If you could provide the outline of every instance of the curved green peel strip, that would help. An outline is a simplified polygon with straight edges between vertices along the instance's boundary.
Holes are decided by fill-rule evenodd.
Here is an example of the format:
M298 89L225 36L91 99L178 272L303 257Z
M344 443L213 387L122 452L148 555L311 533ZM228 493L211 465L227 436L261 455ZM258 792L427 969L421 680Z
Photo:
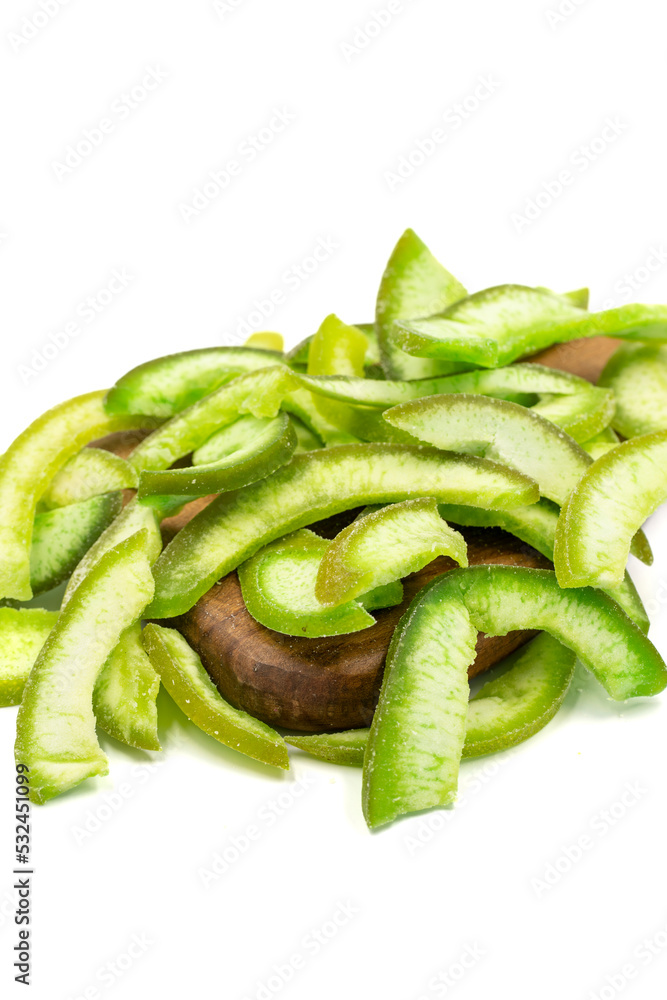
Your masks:
M315 401L315 393L303 388L298 388L286 393L282 399L281 408L301 421L312 434L316 436L323 445L328 446L357 443L359 439L354 435L332 423L317 407Z
M81 502L95 496L117 490L136 488L139 480L136 471L128 462L111 452L87 446L69 459L55 475L39 502L42 507L55 508Z
M536 504L505 511L492 511L481 508L461 505L439 505L439 513L446 521L464 526L501 528L530 545L551 561L554 557L554 543L559 514L559 508L549 500L542 499ZM627 570L622 583L615 587L604 588L604 592L615 601L636 624L646 633L649 628L649 619L641 599Z
M590 313L571 304L566 298L542 289L516 285L501 285L478 292L455 303L439 314L423 319L395 323L390 334L391 343L410 354L419 357L444 359L492 368L508 364L520 357L533 354L557 342L564 342L579 338L602 335L639 340L667 341L667 306L626 305L598 313Z
M321 448L322 442L320 438L310 430L310 428L297 417L290 413L290 418L297 437L297 446L294 453L301 453Z
M400 580L396 580L389 583L375 587L371 590L359 595L356 599L361 606L368 611L372 611L395 606L403 602L404 594L403 585Z
M245 373L282 361L282 353L247 347L214 347L181 352L146 362L125 374L106 395L105 406L108 413L125 414L149 414L163 418L171 417L222 385Z
M160 681L143 647L141 625L137 621L124 631L98 675L93 696L93 708L97 723L105 732L121 742L136 748L157 751L161 749L157 730L158 718L156 701L160 686Z
M539 498L536 483L513 470L466 455L453 455L426 448L397 445L366 445L341 446L295 456L291 463L264 480L233 493L219 496L195 517L172 539L154 565L156 593L149 615L158 619L184 613L218 580L276 538L344 510L370 503L387 503L430 495L440 502L473 503L502 509L534 502Z
M107 759L97 742L92 704L94 687L99 673L124 631L140 617L153 592L146 534L141 532L122 542L103 556L79 586L57 620L36 661L27 681L17 721L16 761L29 766L30 800L40 803L68 790L87 778L108 773Z
M122 508L122 496L118 491L97 496L66 506L39 513L35 517L30 555L30 581L33 594L39 594L57 586L68 578L89 549L120 512Z
M351 443L364 433L364 420L377 419L374 409L445 391L463 392L466 387L475 392L518 396L532 401L548 392L597 394L596 405L600 409L598 398L607 400L608 394L589 386L581 380L534 365L517 366L502 373L468 373L468 377L426 379L419 382L385 382L349 374L328 375L298 374L283 366L276 365L238 378L212 392L175 416L140 444L133 452L129 462L140 471L168 469L176 461L206 446L211 437L238 420L239 414L248 413L256 417L276 417L280 409L295 414L325 444ZM346 368L348 372L355 368L354 348L348 344L347 360L336 355L333 347L320 350L322 366ZM592 406L571 403L569 408L580 407L570 422L583 421L582 412L586 411L589 426L595 431L601 419ZM329 327L351 331L354 336L364 338L356 328L347 327L332 315L321 327L324 343L334 337ZM385 428L385 439L390 432Z
M155 426L155 421L136 417L108 416L103 407L104 392L94 392L74 398L48 411L31 424L10 446L0 459L0 507L3 513L0 528L0 597L23 601L31 599L30 574L30 552L33 524L37 503L46 490L52 478L67 460L91 440L128 427Z
M145 503L152 503L154 497L159 505L164 495L191 497L224 492L241 488L266 477L288 462L296 449L297 438L289 417L285 412L273 418L244 417L215 435L204 447L217 449L219 457L205 464L163 471L142 471L139 482L138 499ZM240 435L238 425L244 421L254 421L253 426L243 428ZM225 431L233 432L236 428L237 438L231 433L225 437ZM195 454L201 457L202 447Z
M465 737L461 758L472 758L501 751L525 741L539 731L554 717L566 695L573 675L576 657L573 652L545 632L499 663L500 675L486 682L468 704ZM361 767L370 729L360 729L337 733L328 733L304 736L286 736L286 742L328 762Z
M20 608L0 607L0 707L20 704L25 684L36 659L58 618L58 611L49 611L39 608Z
M251 415L244 415L217 431L199 448L192 455L192 466L208 465L234 455L240 450L244 449L259 435L269 428L273 427L275 421L280 418L258 418Z
M659 653L641 630L609 596L591 588L562 590L553 571L510 566L478 566L463 570L452 570L438 581L444 596L446 587L456 588L478 629L488 635L504 635L516 629L542 628L574 651L583 664L592 672L615 700L656 695L667 685L667 669Z
M467 566L467 547L463 537L447 525L439 516L437 500L431 498L421 498L387 506L356 520L337 535L324 554L318 571L315 592L318 599L326 606L333 608L376 588L390 583L419 570L439 556L449 556L460 565Z
M307 529L302 529L265 547L249 560L238 567L238 574L244 601L251 616L266 627L283 634L311 638L344 634L358 631L375 625L375 619L356 601L351 600L334 608L324 606L316 597L315 588L320 565L330 543Z
M633 537L639 527L667 498L667 430L627 440L598 459L582 478L561 513L555 535L554 560L559 582L563 587L597 586L606 587L618 585L622 580Z
M370 729L362 728L342 732L300 735L285 735L286 743L327 762L346 766L361 767Z
M309 350L307 371L309 376L326 376L363 377L365 356L368 342L366 337L357 329L344 323L335 315L331 314L325 318L312 340ZM313 402L324 418L335 426L344 431L348 431L351 417L350 407L344 403L335 402L323 396L313 394Z
M376 303L376 327L381 363L387 378L417 379L458 370L458 366L436 361L413 358L403 352L392 334L393 324L398 320L432 315L449 306L466 296L466 290L434 257L413 230L407 228L392 252L381 280Z
M380 358L379 347L374 323L363 323L354 325L355 329L362 333L366 340L366 349L364 359L364 370L367 378L385 378L379 364ZM299 342L296 346L285 353L284 361L291 369L303 372L307 370L309 359L310 346L314 338L314 334Z
M515 629L542 628L574 652L616 700L659 693L667 684L667 666L649 640L607 596L591 589L561 591L553 571L501 566L479 566L447 572L418 593L398 625L388 654L383 683L365 754L363 800L365 817L371 827L382 825L402 814L452 802L456 793L459 763L465 740L467 700L467 668L474 659L477 630L489 635L503 635Z
M153 666L159 675L165 688L175 702L195 725L222 744L257 760L288 770L289 762L287 748L282 738L267 725L240 710L234 708L223 699L204 668L199 657L178 632L152 623L146 626L143 633L143 643Z
M541 730L555 715L567 694L574 672L576 657L572 651L545 631L503 661L503 673L487 681L469 702L466 735L463 757L475 757L496 752L521 743Z
M132 452L129 461L139 471L168 469L177 460L197 450L219 429L236 421L241 414L249 413L257 417L276 417L286 394L293 388L298 386L297 376L284 366L273 366L241 376L207 395L173 417L145 439Z
M610 451L621 442L612 427L608 427L588 440L582 443L582 447L591 457L595 461L600 457Z
M147 555L151 564L156 560L162 549L162 540L157 512L139 503L135 499L125 506L92 546L87 551L72 573L63 597L62 608L64 608L79 585L105 553L139 531L144 531L146 537Z
M433 590L427 587L413 601L395 630L387 657L382 686L365 750L362 793L363 813L370 828L386 824L402 814L453 803L456 795L459 767L465 739L469 696L468 668L475 658L477 632L461 599L427 599Z
M614 395L611 391L590 386L587 390L571 395L562 395L542 400L531 407L532 411L547 419L558 426L577 442L582 443L602 432L608 427L614 417L616 406Z
M157 709L156 700L159 688L159 680L141 644L141 628L138 622L124 631L98 675L93 696L93 708L97 725L110 735L128 745L145 750L161 750L157 729ZM35 608L22 609L0 608L0 706L19 704L31 670L39 653L59 616L59 612Z
M363 406L382 408L392 406L431 395L461 393L487 395L533 406L542 396L565 395L586 395L592 393L591 399L608 398L609 392L601 392L584 379L559 370L532 363L519 363L502 368L477 370L458 374L407 381L390 380L380 381L349 376L314 376L297 374L299 384L304 388L331 399Z
M561 505L591 463L591 459L576 442L548 420L518 404L484 396L461 394L428 397L400 405L385 412L384 419L391 425L439 448L476 454L503 463L535 479L542 495Z
M310 342L307 365L309 375L315 376L324 375L354 376L362 378L368 342L367 337L354 326L347 325L334 314L330 314L325 319Z
M613 390L616 400L616 411L613 421L613 428L627 438L667 429L667 347L637 344L624 344L611 357L598 381L598 385L608 387Z

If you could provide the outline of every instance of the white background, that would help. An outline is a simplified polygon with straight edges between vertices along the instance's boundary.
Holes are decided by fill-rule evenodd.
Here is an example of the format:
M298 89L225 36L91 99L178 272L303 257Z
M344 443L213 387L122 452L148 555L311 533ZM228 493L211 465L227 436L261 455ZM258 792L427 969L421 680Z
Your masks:
M3 356L0 378L5 443L48 406L83 391L103 387L138 362L170 351L234 341L241 322L277 288L285 298L262 326L279 330L294 344L334 310L351 323L371 319L379 276L395 239L411 224L450 270L472 290L509 280L567 289L590 283L593 307L630 300L625 275L635 275L639 301L667 301L664 107L664 18L655 0L579 0L559 22L546 2L412 0L368 42L356 31L387 3L242 0L216 6L206 0L71 0L43 24L37 0L4 0L1 13L0 304ZM34 811L34 998L193 996L212 998L472 998L658 998L667 979L667 933L664 766L667 732L664 700L618 707L582 673L557 720L515 753L464 764L460 805L454 811L405 820L374 836L366 831L360 809L360 774L296 756L294 770L307 787L248 762L174 719L165 732L164 755L128 752L107 739L111 775ZM0 979L3 996L26 993L12 982L13 709L5 709L0 724ZM667 653L667 519L662 512L648 525L657 564L635 576L653 616L652 638ZM182 207L230 158L242 162L242 171L187 224ZM390 184L387 174L439 126L447 137L404 182ZM206 888L200 872L254 824L259 839ZM337 244L328 259L296 289L287 287L284 273L307 257L320 238ZM239 149L273 117L276 108L294 118L251 163ZM56 164L105 117L114 128L78 166L63 172ZM115 268L132 276L126 287L89 323L79 304L104 290ZM165 77L130 114L117 104L151 69ZM567 168L573 181L556 197L544 196L529 225L515 218ZM297 953L304 967L268 994L259 988ZM338 914L342 927L317 950L309 934ZM73 322L78 333L43 362L45 344ZM588 846L576 863L563 858L584 835ZM472 98L482 78L493 92L484 101ZM133 934L150 942L126 959ZM453 984L466 948L470 968ZM608 118L617 124L594 148ZM466 120L454 108L466 100Z

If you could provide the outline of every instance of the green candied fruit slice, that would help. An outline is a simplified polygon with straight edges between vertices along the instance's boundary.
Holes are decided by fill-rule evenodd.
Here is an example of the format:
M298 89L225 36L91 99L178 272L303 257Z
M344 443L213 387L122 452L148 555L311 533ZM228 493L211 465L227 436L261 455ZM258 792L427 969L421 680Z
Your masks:
M390 425L438 448L475 454L501 462L535 479L538 483L541 494L559 504L563 503L592 461L589 455L571 438L547 419L515 403L479 395L461 394L426 397L391 408L384 413L384 418Z
M297 437L297 446L294 452L299 454L321 448L322 446L322 441L306 424L297 417L290 414L290 418Z
M589 454L594 461L614 448L620 443L619 437L611 427L607 427L602 431L583 443L582 444L583 449Z
M553 561L555 535L560 511L554 503L543 498L536 504L505 511L492 511L481 508L461 505L439 505L439 513L446 521L463 526L484 527L496 527L508 532L533 547L547 558ZM627 570L622 583L615 587L608 587L603 589L646 634L649 629L649 619L639 594Z
M281 408L302 422L305 426L319 441L323 445L329 447L344 444L358 443L358 437L332 423L318 408L315 403L314 392L301 387L285 393L282 399Z
M599 458L582 478L560 515L555 535L554 560L559 582L562 587L603 587L618 586L622 581L632 540L639 527L667 498L667 430L630 439Z
M614 393L616 400L616 411L612 422L614 429L627 438L667 430L667 347L641 344L623 344L610 358L598 381L598 385L609 387Z
M138 483L138 477L135 469L126 461L114 453L93 447L86 447L69 459L55 475L45 493L41 498L40 505L46 508L56 508L81 502L95 496L118 490L135 488Z
M310 345L307 372L309 376L337 376L362 378L364 371L364 363L368 341L361 331L344 323L334 314L329 314L322 323L314 336ZM334 401L320 394L313 394L313 403L324 419L344 432L349 432L355 415L348 404Z
M372 590L358 596L357 600L366 611L371 611L399 605L403 601L404 595L403 585L400 580L396 580L387 584L373 588Z
M156 701L161 681L152 666L143 646L141 624L136 622L123 632L116 647L111 652L96 681L93 698L93 707L97 723L106 733L127 745L140 749L157 751L161 749L157 730L158 718Z
M439 556L450 556L460 565L467 566L467 549L465 541L459 532L453 530L439 517L437 500L425 497L387 506L356 520L337 535L324 554L318 571L315 592L322 604L332 608L354 599L374 588L388 584L419 570Z
M63 597L62 608L64 608L80 584L104 555L122 541L142 530L146 532L148 558L152 564L156 560L162 549L162 539L157 512L140 504L134 499L124 508L86 552L72 573Z
M378 705L373 719L364 758L363 795L364 814L370 827L380 826L406 813L452 802L456 793L459 765L465 741L467 700L467 669L474 659L477 630L489 635L503 635L515 629L542 628L577 655L615 700L655 695L667 686L667 666L651 642L611 599L594 589L561 590L553 571L494 565L450 570L418 592L396 630L389 651Z
M532 411L549 420L563 430L578 443L585 442L606 429L614 417L616 402L613 391L592 387L577 394L555 396L541 401L531 407Z
M281 736L267 725L244 712L234 708L224 700L206 672L199 657L179 632L151 623L146 626L143 633L143 642L152 663L168 693L190 720L203 731L224 745L254 759L288 770L289 762L287 748Z
M101 670L125 629L139 619L153 592L153 581L147 556L146 532L139 532L105 553L78 587L56 622L35 662L27 681L17 720L16 761L29 766L31 801L41 803L74 787L87 778L108 773L108 762L97 741L92 703L95 683Z
M211 392L174 416L146 438L133 451L128 461L140 472L151 470L157 471L166 470L178 460L197 450L219 429L233 423L246 412L258 417L276 417L285 397L291 389L298 387L297 376L285 366L276 365L243 375Z
M259 428L255 417L245 417L224 429L234 429L237 423L247 420L255 421L254 426L245 428L246 438L245 443L241 442L238 428L236 440L221 441L224 430L215 435L219 456L205 464L163 471L142 471L139 483L138 499L143 503L160 507L165 497L174 496L193 497L225 492L241 488L265 478L290 460L296 448L297 437L289 417L285 412L274 418L265 418ZM225 448L230 450L223 454Z
M397 627L388 653L381 690L365 750L362 796L364 815L370 828L386 824L402 814L453 803L456 795L460 760L464 746L469 695L468 668L474 659L477 632L461 599L435 603L423 598L413 602Z
M93 392L67 401L46 412L21 433L0 458L0 505L3 515L0 531L0 597L23 601L31 599L30 574L30 551L34 518L38 502L55 474L67 460L91 440L128 427L155 426L155 419L108 415L103 408L104 392Z
M26 682L34 663L58 617L58 611L50 611L39 608L20 608L0 607L0 707L20 704Z
M497 752L520 743L537 733L555 716L567 693L573 676L576 660L576 654L545 631L504 661L502 673L486 682L469 701L466 735L463 757L475 757Z
M573 675L576 658L573 652L545 632L499 663L495 676L484 684L468 703L465 740L461 758L472 758L501 751L525 741L542 729L556 714L566 695ZM344 732L285 737L286 742L314 756L332 763L362 767L370 729L358 729Z
M222 494L197 515L169 543L153 568L156 584L156 595L148 616L160 619L184 613L218 580L269 543L287 533L337 513L368 503L387 503L431 495L439 502L471 503L502 509L533 503L539 498L535 482L512 469L466 455L451 455L433 449L401 445L363 444L329 448L295 456L292 461L268 478L231 494Z
M237 569L245 604L250 614L265 627L284 634L311 638L344 634L372 627L376 620L357 601L349 601L335 608L325 607L316 597L315 586L320 563L330 543L305 528L267 546Z
M435 358L492 368L508 364L520 357L533 354L555 343L586 337L604 335L639 340L667 341L667 306L626 305L598 313L588 313L563 297L542 289L516 285L501 285L484 290L462 299L438 314L427 318L395 323L389 338L397 347L416 357Z
M90 548L118 515L122 508L122 493L112 492L39 513L35 517L30 555L30 579L32 591L36 595L56 587L70 576Z
M299 384L314 393L352 404L377 408L394 406L430 395L461 393L485 395L533 406L542 397L578 396L592 394L591 399L608 399L609 391L601 392L584 379L559 370L533 363L522 363L495 369L476 370L464 373L409 381L389 380L380 381L346 375L324 376L298 375Z
M249 347L213 347L182 352L151 360L133 369L120 378L106 395L105 404L107 412L115 414L149 414L163 418L171 417L219 387L241 375L282 361L282 353Z
M374 323L359 323L352 325L363 334L366 339L366 350L364 360L364 370L367 378L385 378L379 364L380 360L380 354L377 336ZM285 363L294 370L305 372L308 366L310 347L315 335L311 335L300 342L285 354Z
M399 320L407 320L436 313L466 296L466 290L436 259L412 229L407 229L399 239L390 257L383 274L377 296L375 324L382 366L387 378L408 380L428 377L460 370L460 366L445 362L415 358L405 353L396 342L392 332L394 323Z

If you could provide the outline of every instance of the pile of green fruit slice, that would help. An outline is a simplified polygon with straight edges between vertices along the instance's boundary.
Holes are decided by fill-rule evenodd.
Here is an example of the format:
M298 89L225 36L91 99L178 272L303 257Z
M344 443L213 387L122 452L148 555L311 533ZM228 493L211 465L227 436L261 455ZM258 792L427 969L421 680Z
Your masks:
M460 759L495 752L528 739L554 716L567 693L577 658L616 700L656 695L667 686L667 666L647 636L649 620L626 568L630 553L649 563L653 557L641 524L667 497L667 345L667 306L629 305L599 313L588 312L588 294L506 284L469 295L410 229L399 239L381 280L374 324L349 325L330 314L315 334L285 354L279 334L257 333L242 347L202 348L149 361L121 377L110 390L77 397L43 414L10 445L0 460L0 704L19 704L15 758L28 769L31 801L44 802L109 769L95 727L132 746L159 751L157 697L161 685L195 724L223 744L270 765L289 769L288 743L327 761L363 767L363 810L370 828L405 814L455 801ZM286 736L226 702L179 631L154 622L186 613L222 576L238 569L245 606L257 621L276 632L308 638L342 635L376 626L372 611L402 603L402 579L445 554L458 564L418 592L394 632L373 724L369 730ZM503 527L553 561L553 570L469 565L461 526ZM595 386L574 375L525 360L550 345L602 334L624 339ZM467 682L478 632L499 636L517 628L543 631L509 658L472 699ZM159 524L194 498L215 495L164 548ZM127 428L145 433L125 460L88 443ZM363 512L333 539L322 539L309 525L360 506ZM33 598L66 583L59 612L36 607Z

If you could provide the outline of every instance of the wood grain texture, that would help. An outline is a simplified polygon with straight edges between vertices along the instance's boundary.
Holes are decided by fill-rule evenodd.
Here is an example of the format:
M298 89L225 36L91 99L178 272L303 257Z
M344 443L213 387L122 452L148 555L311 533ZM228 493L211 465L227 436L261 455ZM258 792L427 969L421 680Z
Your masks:
M596 383L608 360L623 342L619 339L606 337L592 337L574 340L566 343L554 345L539 353L523 360L541 364L554 368L558 368Z
M319 639L284 636L262 626L250 616L243 601L237 574L232 572L207 592L188 613L161 623L179 629L199 655L223 696L232 704L273 725L306 732L354 728L369 725L377 701L387 649L398 620L417 591L436 576L456 566L453 561L441 557L405 580L405 600L399 607L373 612L377 625L358 633ZM509 534L496 529L463 528L471 565L489 563L542 567L552 566L542 555ZM608 338L589 338L554 346L526 360L569 371L594 382L621 341ZM478 637L476 658L468 673L471 677L488 669L537 633L524 631L501 637ZM210 496L190 501L180 513L163 521L162 528L165 544L214 497ZM106 448L126 457L146 432L121 432L95 443ZM349 511L310 527L324 537L334 537L358 512Z

